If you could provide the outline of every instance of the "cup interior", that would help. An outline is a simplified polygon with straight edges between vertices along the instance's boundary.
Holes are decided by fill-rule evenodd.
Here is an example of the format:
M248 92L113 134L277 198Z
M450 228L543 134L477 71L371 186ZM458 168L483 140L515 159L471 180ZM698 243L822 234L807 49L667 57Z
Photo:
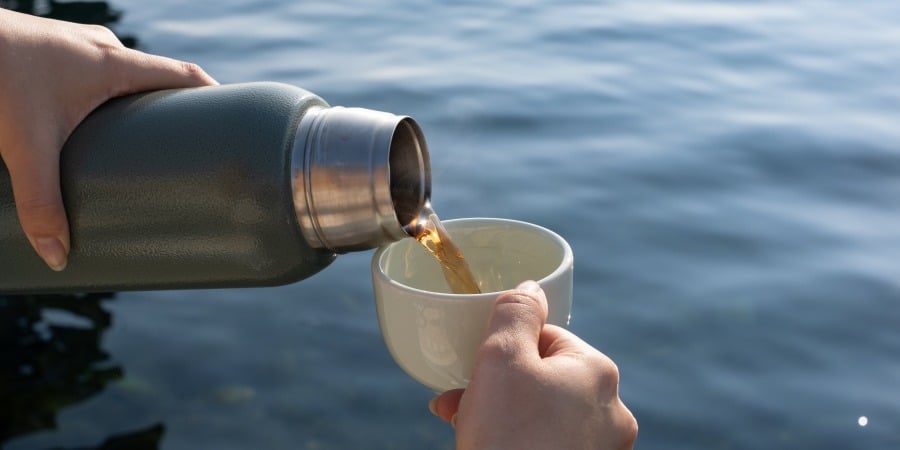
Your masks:
M511 220L477 218L450 220L443 222L454 243L458 246L465 257L483 294L494 293L515 288L521 282L529 279L539 281L566 267L566 258L571 258L571 251L565 241L555 233L537 225ZM377 258L378 271L390 280L412 289L436 293L453 294L444 277L439 262L423 246L413 239L404 239L381 249Z

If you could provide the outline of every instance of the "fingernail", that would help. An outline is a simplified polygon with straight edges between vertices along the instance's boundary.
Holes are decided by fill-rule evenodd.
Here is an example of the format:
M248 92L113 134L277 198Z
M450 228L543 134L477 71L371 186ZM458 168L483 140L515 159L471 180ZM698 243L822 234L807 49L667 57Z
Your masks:
M67 257L65 249L60 240L56 238L39 238L36 240L38 253L51 269L55 271L61 271L67 266Z
M517 289L524 290L529 292L536 293L540 291L541 289L540 285L534 281L530 280L518 284Z
M438 415L436 408L437 404L438 397L434 397L429 401L428 406L430 412L436 416Z
M451 426L455 428L456 428L457 424L458 414L455 414L451 417L450 422Z

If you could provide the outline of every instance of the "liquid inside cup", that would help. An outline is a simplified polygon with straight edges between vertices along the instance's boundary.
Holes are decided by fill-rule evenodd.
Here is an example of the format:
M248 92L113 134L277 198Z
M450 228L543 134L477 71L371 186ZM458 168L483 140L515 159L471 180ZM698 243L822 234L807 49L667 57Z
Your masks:
M561 239L540 238L545 234L554 234L548 230L522 222L503 223L487 222L480 224L470 221L463 226L448 220L445 224L453 240L463 253L482 292L491 293L512 289L525 280L539 280L559 269L568 251ZM380 269L390 279L411 288L431 292L453 294L444 277L440 265L436 259L414 240L406 239L393 244L383 252L379 262Z

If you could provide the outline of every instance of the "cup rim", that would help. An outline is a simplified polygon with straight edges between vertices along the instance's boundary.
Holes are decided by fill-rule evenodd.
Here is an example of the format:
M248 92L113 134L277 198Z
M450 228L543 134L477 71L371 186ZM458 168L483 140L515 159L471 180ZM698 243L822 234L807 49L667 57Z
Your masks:
M561 235L545 227L532 223L514 219L483 217L473 217L469 218L459 218L442 221L444 225L462 222L470 222L505 223L524 228L530 228L546 235L557 242L563 249L562 260L554 270L540 279L534 280L540 285L544 285L546 281L560 276L573 265L574 255L570 245ZM416 294L427 295L434 299L456 300L461 299L472 300L496 298L498 294L512 290L512 289L498 291L484 292L477 294L462 294L428 291L406 285L388 277L381 267L381 259L385 252L392 246L402 241L395 241L378 248L373 256L371 264L372 272L379 280L395 288Z

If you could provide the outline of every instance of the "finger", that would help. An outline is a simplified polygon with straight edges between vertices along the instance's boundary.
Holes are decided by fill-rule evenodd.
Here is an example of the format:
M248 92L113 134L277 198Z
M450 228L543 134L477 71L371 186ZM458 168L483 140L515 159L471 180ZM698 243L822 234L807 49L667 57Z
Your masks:
M618 367L612 359L569 331L555 325L547 324L542 331L539 346L543 360L554 366L559 370L572 364L578 367L589 367L594 374L593 381L596 385L593 391L604 393L609 396L617 396L620 377Z
M603 368L603 373L607 374L609 378L618 382L618 370L614 361L605 354L592 346L568 330L548 323L541 332L539 347L542 358L547 359L558 357L574 356L578 360L588 362L598 368Z
M573 333L568 330L558 326L550 324L546 324L542 329L538 346L540 354L542 358L547 358L563 354L590 354L596 352L596 349Z
M51 156L42 157L38 156L7 161L18 216L22 228L35 250L51 269L58 271L65 269L70 247L69 232L66 215L63 205L59 179L59 163L56 153L51 152ZM35 152L31 155L41 155L41 152Z
M117 52L117 65L112 69L120 71L112 79L121 80L114 95L121 95L138 92L161 89L195 87L211 85L219 84L198 65L161 56L153 55L136 50L124 48Z
M499 352L501 357L514 358L520 356L539 356L538 347L539 337L543 326L547 319L548 311L547 301L543 291L535 281L526 281L519 285L516 290L508 291L500 295L497 300L489 324L487 336L482 347L482 352Z
M615 428L624 431L621 435L623 439L622 445L618 447L624 450L629 449L633 449L639 432L639 425L633 414L625 404L619 399L616 403L616 412L613 416L613 422L617 424Z
M429 403L429 408L431 412L446 422L451 423L452 419L458 412L460 402L465 390L463 389L453 389L445 392L433 398Z

